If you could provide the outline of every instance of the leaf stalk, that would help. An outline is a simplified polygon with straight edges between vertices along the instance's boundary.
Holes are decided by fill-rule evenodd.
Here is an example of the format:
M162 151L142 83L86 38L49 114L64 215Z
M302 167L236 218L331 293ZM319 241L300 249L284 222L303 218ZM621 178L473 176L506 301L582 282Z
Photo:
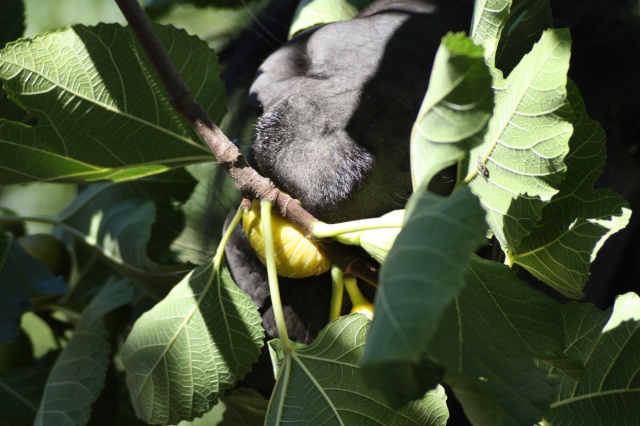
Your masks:
M275 258L275 250L271 223L272 203L264 200L260 202L262 222L262 228L265 244L265 254L270 294L277 329L279 337L282 340L284 352L289 352L293 351L288 335L279 289L278 279Z

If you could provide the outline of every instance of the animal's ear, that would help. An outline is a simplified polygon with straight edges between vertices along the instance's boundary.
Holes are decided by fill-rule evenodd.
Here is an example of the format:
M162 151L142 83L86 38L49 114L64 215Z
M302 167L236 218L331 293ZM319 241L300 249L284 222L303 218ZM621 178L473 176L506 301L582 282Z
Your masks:
M305 75L309 65L306 45L311 35L317 28L315 27L301 33L278 49L267 58L259 68L249 93L250 102L259 115L266 110L280 101L283 93L288 94L290 90L283 90L295 84L295 80Z

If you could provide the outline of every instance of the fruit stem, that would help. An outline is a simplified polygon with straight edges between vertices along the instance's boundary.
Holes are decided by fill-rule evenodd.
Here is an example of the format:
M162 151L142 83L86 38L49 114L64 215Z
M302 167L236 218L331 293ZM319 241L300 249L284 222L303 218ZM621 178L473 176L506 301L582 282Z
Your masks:
M344 274L342 270L338 266L334 264L331 269L332 289L330 307L329 323L330 322L340 317L342 306L343 297L344 289Z
M509 249L508 249L504 251L505 255L504 264L509 267L512 268L515 262L515 259L511 250Z
M344 284L348 294L354 307L370 303L364 296L357 285L357 281L356 277L349 276L344 278Z
M339 223L329 224L322 222L317 222L312 225L312 233L317 238L328 238L337 236L342 234L373 229L392 228L401 228L403 223L404 216L393 216L389 217L385 217L365 219Z
M279 289L275 258L275 251L272 230L271 218L272 208L272 202L261 200L260 204L261 208L262 225L262 229L265 245L265 254L269 286L273 310L279 337L282 342L284 352L293 351L288 335Z
M59 220L54 217L35 216L5 215L0 215L0 223L12 223L33 222L56 226L59 225Z
M227 228L221 239L213 259L212 258L213 270L216 271L220 271L220 266L223 258L226 245L232 234L242 218L243 211L241 206L236 213L234 217Z

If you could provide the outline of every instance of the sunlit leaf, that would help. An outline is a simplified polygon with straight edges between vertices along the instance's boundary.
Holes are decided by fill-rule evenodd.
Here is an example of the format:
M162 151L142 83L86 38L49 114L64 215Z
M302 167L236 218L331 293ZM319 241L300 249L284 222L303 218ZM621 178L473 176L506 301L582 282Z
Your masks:
M612 311L602 312L592 305L572 303L564 309L565 344L567 354L584 362L587 370L579 382L567 376L563 379L560 394L552 406L547 419L554 425L634 425L640 423L640 356L640 299L636 293L629 293L618 297Z
M583 288L588 279L590 263L594 260L599 249L609 236L626 226L631 213L625 200L609 189L594 189L593 187L603 170L606 156L603 130L597 123L589 119L575 85L569 84L569 97L573 111L574 132L570 142L570 151L564 161L568 168L563 182L558 186L559 192L542 211L542 220L531 229L530 235L523 239L520 245L509 254L510 262L522 265L535 276L568 297L581 298Z
M71 181L120 180L149 175L188 164L212 160L210 152L200 141L194 129L169 103L164 89L130 29L114 24L101 24L95 27L76 26L12 44L0 52L0 78L9 97L38 118L38 124L31 126L0 120L0 183L62 180ZM224 89L220 81L217 58L204 42L172 27L155 27L187 84L215 121L219 121L224 113Z
M570 51L569 31L550 29L545 32L540 40L503 82L494 74L495 108L483 144L471 151L464 181L469 182L473 191L480 199L487 213L487 223L505 251L516 250L522 239L530 233L531 227L540 220L542 207L558 192L557 187L567 166L562 162L569 149L568 144L573 128L567 119L566 85Z
M129 302L133 296L133 289L126 280L117 281L113 280L106 283L100 291L84 311L74 331L73 336L58 358L47 380L34 425L84 425L90 420L91 406L98 397L103 387L111 350L111 346L108 339L108 332L104 322L104 315L116 308Z
M411 134L411 168L414 190L425 187L437 173L461 160L469 150L479 144L487 130L486 126L493 110L493 92L491 88L491 76L484 62L483 49L475 45L463 34L449 34L443 39L435 59L427 92Z
M443 388L439 387L413 402L398 410L390 406L381 393L366 386L361 378L359 364L370 322L362 314L352 314L330 323L310 346L283 353L281 345L270 343L272 351L276 352L280 363L275 391L271 399L266 425L277 425L291 423L359 425L445 425L448 415Z
M340 21L348 20L356 17L360 10L373 1L371 0L333 0L329 1L319 0L302 0L299 3L289 30L289 38L292 38L298 32L316 25Z
M217 403L218 399L249 371L258 358L264 335L258 310L249 297L236 286L226 268L221 271L214 271L212 264L208 263L192 271L172 290L166 298L140 317L127 339L122 356L126 371L127 383L137 416L148 423L161 424L176 423L182 420L190 420L207 412Z
M495 67L495 57L498 41L503 30L506 20L508 19L512 2L511 0L476 0L475 3L474 13L470 31L470 36L477 45L483 46L487 54L487 63Z
M217 10L229 8L244 8L251 7L252 3L258 0L145 0L143 3L146 13L153 17L165 14L173 8L180 5L188 5L190 4L199 8L216 8Z

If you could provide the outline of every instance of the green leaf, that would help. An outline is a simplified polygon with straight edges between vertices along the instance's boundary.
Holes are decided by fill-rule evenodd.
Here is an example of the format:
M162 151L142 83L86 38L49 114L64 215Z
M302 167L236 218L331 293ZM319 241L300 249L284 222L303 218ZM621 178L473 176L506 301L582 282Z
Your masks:
M56 360L58 354L54 352L49 352L35 363L27 367L4 372L0 372L0 414L0 426L14 426L24 424L32 424L36 416L48 376Z
M380 310L386 310L388 305L393 307L393 319L379 323L383 339L370 336L362 363L365 381L373 384L398 405L419 396L421 391L428 389L443 381L451 387L472 423L478 425L510 425L533 424L541 419L558 393L558 378L537 367L534 361L563 357L563 331L560 305L548 297L528 288L518 280L513 270L504 265L472 255L469 266L446 266L464 273L464 287L458 291L452 304L439 294L456 284L441 271L444 267L419 273L416 268L405 273L416 277L427 276L432 281L422 285L434 288L428 295L418 287L405 287L395 297L405 303L400 304L389 298L377 298L373 327L379 319ZM408 311L413 312L413 322L405 321ZM390 283L383 281L379 291ZM417 341L423 346L414 349Z
M348 20L357 16L360 11L369 4L373 0L301 0L295 13L292 24L289 31L289 40L298 32L316 25Z
M66 290L66 282L62 276L54 276L49 268L26 253L9 233L0 233L0 344L4 344L13 340L18 334L22 314L31 311L33 304L30 298L37 295L56 295L63 294Z
M24 19L24 7L23 0L4 0L2 12L0 15L0 49L4 48L7 43L13 41L22 36L25 28Z
M159 298L164 297L168 292L192 267L181 264L161 264L149 258L148 249L152 228L156 219L158 208L162 210L175 209L172 205L183 200L188 195L195 185L193 178L183 170L176 170L144 179L119 183L97 184L87 187L56 219L61 229L70 233L108 261L110 265L151 294ZM168 237L177 237L165 228L179 229L183 224L174 217L175 223L165 223L162 232Z
M176 6L192 5L202 10L204 8L249 8L253 6L252 4L258 0L145 0L144 2L145 12L150 16L155 18L156 17L165 14L172 9L176 10Z
M494 73L495 107L483 144L471 151L464 180L469 183L473 191L480 199L487 213L487 222L505 252L516 250L522 239L529 234L531 227L540 220L542 207L558 192L557 187L566 169L563 160L569 149L568 142L572 132L572 126L565 118L567 113L566 90L566 75L569 63L570 41L568 30L546 30L530 54L526 55L505 81Z
M559 355L561 356L546 356L538 359L537 365L544 369L545 365L548 368L552 368L566 376L578 381L582 380L586 371L583 361L567 356Z
M213 265L209 263L193 270L171 291L167 297L138 319L125 343L122 356L127 376L127 383L137 416L148 423L173 424L183 420L190 420L205 413L251 369L251 365L258 360L264 335L258 310L249 297L236 286L226 268L221 271L214 270Z
M570 83L568 87L569 97L574 115L573 121L574 131L570 141L570 151L564 161L568 168L564 179L558 187L559 193L543 208L540 222L531 228L531 234L524 238L519 246L509 254L508 262L522 265L531 273L566 296L574 298L583 298L582 290L588 278L590 263L594 260L599 249L610 236L627 225L631 214L627 203L618 195L608 189L592 189L604 167L606 155L604 133L600 125L588 118L584 105L574 85Z
M186 202L179 207L184 216L185 222L184 227L172 243L171 247L180 261L195 264L200 264L211 257L218 245L223 231L223 224L231 210L235 211L240 202L241 196L229 174L216 163L205 163L189 167L189 171L196 179L198 183ZM178 228L174 224L167 224L172 231Z
M383 392L394 406L399 406L409 400L418 398L427 390L434 387L439 379L437 374L428 377L416 376L413 367L421 360L445 310L453 302L464 285L464 276L470 253L485 242L486 229L485 214L476 198L468 188L463 188L447 198L438 197L427 192L415 193L410 200L405 223L382 267L380 284L375 301L376 310L362 363L367 383Z
M217 52L221 52L235 43L242 32L255 22L256 17L261 15L264 9L271 2L262 0L220 0L219 3L237 3L228 7L218 7L214 4L210 7L199 7L190 1L181 1L173 7L167 8L149 8L149 2L144 9L153 22L160 24L169 24L185 30L190 34L195 34ZM229 101L227 106L230 107L229 113L233 116L233 99L238 93L231 94L228 89L228 93L233 97ZM222 131L228 135L237 133L225 131L223 123L218 123ZM242 99L246 105L246 92L243 92Z
M579 382L567 376L563 379L559 397L552 405L547 418L554 426L573 425L634 425L640 423L640 360L640 299L636 293L629 293L617 298L610 317L608 311L602 312L592 305L570 303L564 310L564 324L566 335L566 354L583 361L587 371Z
M84 311L74 331L73 337L62 351L49 375L34 425L84 425L89 421L92 404L98 397L103 387L111 350L108 333L104 321L104 315L118 307L129 302L133 296L133 289L126 280L114 281L106 283L100 291Z
M258 425L264 425L269 401L263 397L260 393L251 388L240 388L235 390L228 396L222 399L226 407L223 419L222 426L235 426Z
M475 0L473 19L470 31L470 36L477 45L484 47L487 58L487 64L495 68L495 56L497 47L497 43L499 39L509 15L512 2L511 0Z
M483 49L473 44L471 40L463 34L449 34L443 38L435 59L427 92L411 134L411 168L414 190L425 187L438 172L462 159L470 149L481 143L493 110L493 96L490 73L484 62Z
M0 184L61 180L70 181L121 180L145 176L188 164L213 160L210 152L200 141L193 127L171 107L161 83L129 29L116 24L101 24L95 27L76 26L9 45L0 52L0 78L9 97L37 117L38 123L34 127L0 119ZM203 41L173 27L155 27L170 55L188 85L214 121L219 122L224 113L225 98L216 57Z
M411 403L399 410L394 410L385 400L381 393L366 386L362 381L358 365L369 328L369 322L362 314L353 314L334 321L322 330L315 341L307 347L283 353L281 345L270 344L271 349L277 352L281 362L267 417L266 425L277 425L289 423L359 425L445 425L448 417L445 401L446 397L442 386L429 392L422 399Z
M546 373L535 365L534 360L562 355L563 332L560 305L548 297L527 287L518 280L513 270L499 263L481 259L474 255L465 278L466 284L455 303L451 305L440 322L438 330L429 346L426 356L446 368L445 381L453 390L473 424L493 426L534 424L541 419L558 393L558 377Z

